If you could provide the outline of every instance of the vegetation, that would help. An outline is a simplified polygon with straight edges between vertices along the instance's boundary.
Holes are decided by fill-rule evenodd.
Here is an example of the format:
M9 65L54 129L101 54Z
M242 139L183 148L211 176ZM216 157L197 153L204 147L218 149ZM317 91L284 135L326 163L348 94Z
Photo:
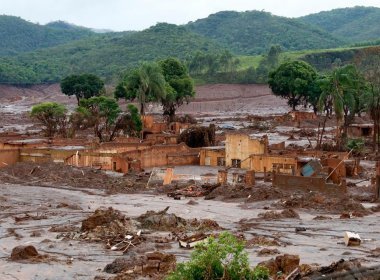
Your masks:
M129 71L144 62L154 61L173 56L183 60L189 55L198 51L209 52L220 52L223 48L213 41L191 32L184 27L177 26L172 24L162 23L140 32L116 33L99 34L82 40L46 49L42 49L26 54L22 54L12 57L0 58L0 71L7 74L0 76L0 83L48 83L59 82L63 77L74 74L91 73L103 78L108 82L117 81Z
M30 115L33 118L39 121L43 126L43 131L46 137L51 137L58 133L65 134L66 126L66 115L67 109L63 105L53 102L44 102L33 106Z
M326 48L341 46L344 42L335 38L328 33L296 19L292 19L276 16L266 12L254 11L241 12L225 11L210 15L210 16L204 19L200 19L187 25L189 29L208 38L210 38L237 54L249 55L265 53L271 45L275 44L280 45L283 50L296 50Z
M115 98L124 98L127 100L132 101L137 99L140 106L140 114L143 115L145 114L145 107L147 102L156 101L165 98L166 94L166 83L165 78L162 73L160 66L156 63L143 63L140 67L133 70L127 75L117 87L115 91Z
M250 280L269 279L269 273L265 268L257 267L252 270L249 266L248 258L247 254L244 250L244 244L236 239L233 235L227 232L222 232L217 239L210 237L207 242L200 244L191 255L191 259L189 262L178 264L176 270L165 279L168 280L195 280L199 279L210 280L222 279L239 280L243 279Z
M163 107L164 115L168 117L169 122L174 121L175 117L175 113L178 107L184 103L188 103L191 98L195 96L195 93L192 79L191 78L188 73L186 66L177 59L173 58L167 58L169 59L162 60L159 64L164 77L166 82L166 94L161 97L161 103Z
M103 96L97 96L87 99L81 99L80 104L76 111L82 116L82 121L85 121L89 126L93 126L95 136L99 138L100 142L104 142L113 141L119 132L123 131L130 135L134 135L141 130L141 121L137 113L137 108L132 105L128 106L129 113L122 113L116 100L112 98Z
M286 99L288 99L288 105L292 107L295 111L297 106L305 102L307 102L309 93L310 92L317 74L314 68L308 64L302 61L293 61L291 62L286 62L280 65L276 70L272 71L269 75L269 79L268 83L274 94Z
M91 97L100 95L101 93L105 91L104 82L100 78L95 75L91 74L83 74L81 75L71 75L63 79L60 84L62 92L68 96L75 95L77 99L79 105L81 99L87 99Z
M336 37L349 42L357 42L375 40L380 38L380 31L377 24L380 22L380 9L373 7L361 7L357 6L352 8L346 8L336 9L315 14L313 14L300 18L304 22L316 26Z
M0 56L7 56L16 55L20 53L60 45L73 41L94 36L96 36L96 34L90 30L82 27L73 26L63 22L57 22L45 25L34 24L17 17L12 16L0 15L0 35L1 39L0 44Z

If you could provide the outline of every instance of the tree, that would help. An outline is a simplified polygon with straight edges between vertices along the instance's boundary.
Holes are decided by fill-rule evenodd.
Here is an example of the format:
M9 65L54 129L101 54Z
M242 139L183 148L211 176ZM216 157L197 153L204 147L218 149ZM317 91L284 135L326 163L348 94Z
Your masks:
M98 137L101 142L108 141L113 141L119 131L127 129L132 129L133 122L131 120L131 114L123 114L119 107L119 106L115 99L103 96L98 96L96 97L92 97L88 99L83 99L80 101L80 105L77 109L77 112L82 115L84 119L86 119L89 124L94 127L94 134Z
M280 65L276 70L272 71L269 75L269 79L268 83L274 94L283 98L288 99L288 105L292 107L293 110L305 100L316 77L316 72L314 68L305 62L301 61L293 61L289 62L286 62Z
M191 260L188 262L178 264L176 270L165 279L170 280L195 280L199 279L210 280L224 279L237 280L245 279L250 280L269 279L269 274L268 270L262 267L257 267L253 270L249 267L248 256L244 249L244 244L236 239L233 235L227 232L223 232L216 238L210 237L207 242L202 243L196 247L194 252L191 255Z
M192 79L191 78L188 73L186 66L177 59L173 58L169 58L159 62L163 74L166 82L166 95L161 98L161 103L163 107L164 116L168 116L169 122L174 121L176 109L184 103L188 103L191 98L195 96L195 93Z
M165 79L161 71L161 69L157 63L143 63L140 67L131 71L119 84L116 89L115 94L115 98L121 98L124 92L124 97L128 100L132 101L137 99L140 105L140 114L143 115L145 114L145 107L147 102L157 101L161 98L164 98L166 94L166 86Z
M30 115L33 118L41 122L44 127L43 130L47 137L51 137L58 133L65 134L66 125L66 121L67 117L66 116L67 110L64 105L53 102L44 102L33 106Z
M380 148L379 138L380 130L380 63L379 50L378 46L373 48L369 48L363 49L355 59L355 63L363 72L364 77L368 84L366 93L362 97L363 103L370 116L374 123L373 146L373 151L378 152Z
M351 65L348 65L334 69L332 73L321 80L321 90L322 90L319 101L319 106L321 110L325 110L327 116L331 116L334 111L337 123L336 141L339 148L341 147L341 124L343 119L344 136L346 136L348 127L354 118L359 97L361 93L361 85L363 82L362 78L359 74L355 66Z
M64 78L61 82L60 86L63 93L69 96L75 95L77 99L79 105L81 99L87 99L94 96L98 96L105 91L104 86L104 82L100 78L95 75L91 74L84 74L80 75L71 75Z

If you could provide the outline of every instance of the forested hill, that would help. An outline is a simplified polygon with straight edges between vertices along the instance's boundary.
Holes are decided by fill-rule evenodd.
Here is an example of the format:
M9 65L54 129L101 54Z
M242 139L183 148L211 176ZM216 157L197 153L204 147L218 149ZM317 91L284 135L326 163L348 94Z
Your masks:
M271 45L279 45L285 50L298 50L311 49L330 48L343 45L344 41L335 38L327 32L295 19L276 16L266 12L254 11L240 12L226 11L210 15L209 17L192 22L186 25L189 29L204 36L215 40L237 54L244 54L248 55L255 54L259 54L267 51Z
M360 7L359 6L352 8L345 8L322 12L299 18L303 22L317 26L335 36L352 43L357 42L377 40L380 39L380 8L370 7Z
M66 75L86 72L93 73L107 79L117 78L123 71L136 65L142 61L150 61L173 56L182 59L198 51L207 52L220 52L223 48L216 43L183 27L171 24L161 23L143 31L132 33L115 33L103 34L67 44L23 54L17 56L0 58L0 83L47 83L56 82Z
M0 15L0 56L13 55L18 54L22 52L26 52L48 47L56 46L65 43L94 35L96 34L89 29L71 25L61 22L57 22L46 25L42 25L31 23L20 18L12 16Z

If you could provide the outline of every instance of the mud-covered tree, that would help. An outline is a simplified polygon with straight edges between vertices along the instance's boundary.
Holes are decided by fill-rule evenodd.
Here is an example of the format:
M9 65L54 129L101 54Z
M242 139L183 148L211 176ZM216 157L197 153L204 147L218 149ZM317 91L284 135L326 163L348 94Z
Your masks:
M145 107L147 102L158 101L166 96L166 83L160 67L157 63L143 63L140 67L133 70L129 73L126 76L117 86L114 94L116 98L124 98L127 100L132 101L137 100L140 106L140 114L143 115L145 114Z
M231 233L223 232L216 238L210 237L207 241L196 246L195 250L191 255L190 261L178 264L176 270L165 279L170 280L194 280L198 279L213 280L221 279L238 280L244 279L255 280L262 280L269 279L269 271L265 268L259 266L254 269L250 268L249 264L248 255L244 249L244 243L237 240Z
M341 148L342 141L341 132L341 127L343 127L344 136L346 136L348 127L352 122L357 111L357 106L359 106L359 101L360 97L363 93L364 89L362 86L364 80L357 70L355 66L351 65L348 65L334 69L331 74L324 77L320 82L321 88L321 93L319 101L319 106L321 110L325 110L327 115L331 116L334 111L337 124L336 138L337 146Z
M189 102L191 98L195 96L194 86L191 78L188 73L186 66L177 59L173 58L169 58L159 62L163 74L166 82L166 95L161 97L161 103L163 107L163 114L168 117L169 122L174 121L175 117L176 110L182 105Z
M366 109L374 123L373 146L373 150L377 153L380 149L379 135L380 133L380 64L379 47L373 47L364 49L357 55L355 59L355 63L362 72L364 77L367 82L367 90L362 99Z
M141 129L141 121L138 115L136 117L137 108L132 105L128 107L129 111L128 113L123 113L115 99L103 96L93 97L87 99L80 100L80 105L77 109L77 113L80 114L89 126L93 126L95 136L97 136L101 142L112 141L115 139L119 132L123 131L129 133L130 135L138 133Z
M105 90L104 83L100 78L95 75L91 74L83 74L81 75L71 75L66 77L62 80L60 84L62 92L66 95L70 96L75 95L77 99L79 105L81 99L87 99L94 96L98 96L102 94Z
M305 62L301 61L293 61L289 62L282 63L276 70L270 72L268 82L270 87L275 95L279 96L288 100L288 105L294 110L296 110L296 107L301 104L306 100L317 74L314 68Z
M42 129L46 137L51 137L58 133L65 137L65 133L66 135L67 115L66 117L67 110L64 105L53 102L44 102L33 106L30 115L32 118L37 120L43 125L43 129Z

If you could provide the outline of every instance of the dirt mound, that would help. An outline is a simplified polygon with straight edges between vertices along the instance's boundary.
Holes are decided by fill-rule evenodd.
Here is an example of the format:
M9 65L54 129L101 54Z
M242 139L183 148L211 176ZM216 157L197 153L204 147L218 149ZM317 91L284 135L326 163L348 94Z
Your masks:
M300 218L297 212L296 212L292 209L286 209L280 212L276 211L268 211L263 213L259 213L258 216L259 218L267 220L286 219L286 218L293 219L298 219Z
M137 220L141 223L142 227L151 229L160 230L171 230L178 227L182 227L186 226L187 221L186 220L171 213L167 213L169 207L168 207L164 209L164 210L156 212L157 211L148 211L137 218Z
M243 198L247 200L244 201L248 203L251 202L262 201L270 199L277 199L283 197L283 193L280 189L270 186L264 186L266 185L260 186L248 187L245 185L239 185L241 184L233 186L231 185L222 185L216 188L207 195L206 194L205 199L214 199L227 200Z
M10 183L37 186L51 186L55 187L60 186L69 186L79 188L98 189L102 189L109 193L133 193L139 190L144 190L145 188L148 177L140 178L136 178L136 175L131 175L120 177L113 177L108 175L102 171L90 168L80 168L52 162L42 163L19 162L15 164L0 169L0 181Z
M126 218L124 214L123 214L119 211L111 207L109 208L100 208L96 210L95 210L94 214L93 214L83 221L82 222L81 230L84 231L90 231L95 229L96 227L101 226L109 226L113 223L119 223L123 225L127 224L126 223Z
M287 208L300 208L311 209L330 213L339 214L343 212L353 212L360 213L363 215L368 215L371 211L366 210L364 206L360 203L354 200L348 196L337 198L339 197L328 197L320 193L314 192L309 193L297 193L282 199L278 202L277 202L272 205L276 207Z
M333 262L330 266L325 266L315 269L312 271L301 276L308 277L314 279L315 277L324 276L328 276L333 277L330 279L349 279L342 276L350 276L346 274L352 271L355 272L355 276L359 276L358 271L361 267L361 263L357 260L352 260L346 261L342 259L337 262ZM367 278L359 278L353 277L356 279L369 279Z
M37 258L35 257L39 256L39 255L35 247L30 245L28 246L18 246L12 249L12 251L10 259L13 261L25 260Z

